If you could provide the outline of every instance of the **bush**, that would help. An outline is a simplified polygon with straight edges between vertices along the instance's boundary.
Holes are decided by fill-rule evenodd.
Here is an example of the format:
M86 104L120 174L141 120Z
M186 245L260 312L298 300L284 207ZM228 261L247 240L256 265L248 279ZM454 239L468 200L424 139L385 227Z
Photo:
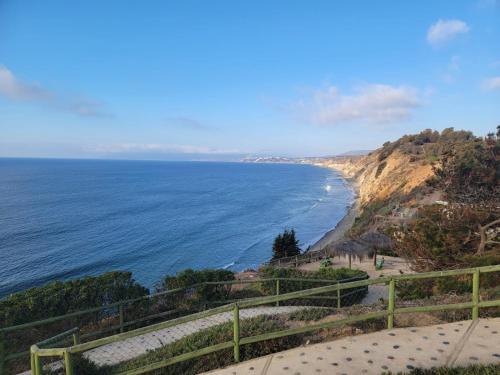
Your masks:
M61 315L71 312L109 304L121 300L135 298L149 294L149 290L138 283L133 279L131 273L117 271L105 273L99 276L91 277L92 276L62 282L55 281L41 287L34 287L12 295L0 301L0 311L1 317L0 325L5 326L15 325Z
M327 316L333 314L334 310L326 308L309 308L305 309L301 309L293 312L288 315L288 319L294 321L316 321L321 319Z
M435 204L422 207L418 210L416 218L393 232L397 252L409 260L415 270L423 272L434 270L440 270L461 267L469 267L490 262L494 264L500 260L500 246L493 244L488 246L483 256L477 256L480 243L480 237L477 233L477 228L496 219L497 213L487 210L478 210L473 207L456 204L445 206Z
M321 268L325 268L329 267L333 264L331 259L329 257L327 258L326 258L320 261L320 266Z
M262 278L288 278L307 279L300 281L280 281L280 294L286 293L328 285L331 285L336 282L346 282L358 280L367 279L368 275L363 271L345 268L340 268L336 269L330 268L321 268L317 271L313 272L303 271L293 268L281 268L265 267L261 269ZM368 286L341 291L341 302L342 306L348 306L360 302L367 293ZM316 306L337 306L337 301L333 299L319 299L297 299L279 302L280 304L305 305L312 304ZM276 293L274 280L261 283L262 292L267 295L272 295ZM333 282L311 282L306 280L308 279L319 279L330 280ZM336 298L336 291L328 295Z
M194 285L206 282L225 281L231 281L236 280L232 271L221 269L206 269L197 271L190 269L179 272L174 276L166 276L161 286L161 290L171 290L181 288L185 288ZM199 285L185 291L182 299L191 304L202 303L206 301L213 301L229 299L231 289L231 285Z
M461 295L471 293L472 289L472 279L470 275L462 277L446 277L435 279L427 279L413 280L399 281L396 283L397 295L400 300L415 300L427 298L435 295L452 294Z
M460 367L450 368L444 367L428 369L416 369L409 372L405 372L405 374L410 375L496 375L500 373L500 364L493 364L491 365L473 365L466 367ZM383 373L386 374L393 374L391 373Z

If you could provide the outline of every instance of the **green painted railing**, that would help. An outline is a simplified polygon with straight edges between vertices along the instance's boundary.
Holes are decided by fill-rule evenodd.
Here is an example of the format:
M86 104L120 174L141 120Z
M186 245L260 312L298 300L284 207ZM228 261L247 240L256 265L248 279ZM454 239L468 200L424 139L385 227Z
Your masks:
M156 362L131 370L122 373L122 375L129 375L142 374L180 362L189 360L225 349L233 348L234 354L234 361L238 362L240 358L240 347L247 344L339 326L372 319L387 318L387 328L394 328L394 316L399 314L467 309L471 309L472 320L479 319L479 309L500 306L500 300L480 301L479 284L481 274L500 271L500 265L485 267L382 277L375 279L368 279L330 285L270 296L247 299L190 315L178 318L88 342L60 348L42 348L38 345L31 346L31 366L33 375L42 375L41 357L58 357L64 360L66 374L73 374L72 363L72 356L104 345L117 342L141 335L221 313L233 311L233 341L225 342ZM271 304L294 299L315 296L320 294L373 285L384 284L389 286L389 297L387 310L352 316L344 319L319 323L248 337L240 338L240 309L262 305ZM399 281L448 277L461 275L472 275L472 300L469 302L439 305L405 307L397 308L395 304L396 292L396 285Z
M298 278L273 278L249 280L238 280L206 282L195 284L181 288L173 289L131 299L123 300L101 306L73 312L66 314L41 320L8 327L0 328L0 375L6 374L6 364L10 361L25 357L27 358L31 355L28 347L25 351L11 353L7 353L5 347L5 334L42 326L103 311L108 311L112 309L117 309L118 324L103 329L85 333L81 335L79 339L87 339L111 332L118 332L123 333L126 328L140 323L158 319L180 312L176 309L148 315L132 320L126 320L125 311L124 307L134 303L159 297L187 291L205 285L215 285L228 286L240 284L245 284L264 283L269 282L274 283L274 291L278 296L280 292L280 281L314 283L344 283L353 280L358 280L366 278L366 276L358 276L340 280L322 279ZM206 301L207 304L217 305L235 302L240 300L229 300L225 301ZM335 297L317 296L318 299L324 298L337 300L337 304L340 304L340 294ZM349 295L346 294L341 296L344 298ZM275 303L278 305L279 301Z

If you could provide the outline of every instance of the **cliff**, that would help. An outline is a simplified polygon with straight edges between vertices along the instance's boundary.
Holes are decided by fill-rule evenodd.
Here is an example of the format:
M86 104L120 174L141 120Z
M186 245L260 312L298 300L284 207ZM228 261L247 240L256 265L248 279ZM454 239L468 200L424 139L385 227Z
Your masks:
M358 216L351 229L352 234L360 234L371 229L377 229L391 224L400 223L413 217L418 206L439 202L444 194L438 189L429 188L426 182L435 176L436 165L424 159L416 158L412 155L404 153L401 149L396 149L387 155L383 147L363 157L346 158L342 160L326 159L315 164L341 171L345 177L350 178L357 189L359 197L358 208Z
M391 236L399 253L412 260L415 269L428 270L474 264L478 265L497 264L500 258L500 125L495 133L490 133L485 137L478 137L467 131L456 131L451 127L439 133L430 129L414 135L406 135L394 142L387 142L380 148L363 157L338 159L328 158L317 160L316 164L338 170L353 180L359 191L359 209L347 236L356 241L374 230Z

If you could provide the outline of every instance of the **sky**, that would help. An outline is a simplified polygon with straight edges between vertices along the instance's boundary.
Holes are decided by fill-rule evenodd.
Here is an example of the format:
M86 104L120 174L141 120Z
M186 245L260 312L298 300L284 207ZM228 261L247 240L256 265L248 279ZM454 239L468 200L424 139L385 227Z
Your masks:
M500 0L340 1L111 1L0 0L0 157L34 157L193 160L223 160L253 155L296 156L332 155L352 150L375 149L386 141L429 128L440 130L451 126L484 135L500 124Z

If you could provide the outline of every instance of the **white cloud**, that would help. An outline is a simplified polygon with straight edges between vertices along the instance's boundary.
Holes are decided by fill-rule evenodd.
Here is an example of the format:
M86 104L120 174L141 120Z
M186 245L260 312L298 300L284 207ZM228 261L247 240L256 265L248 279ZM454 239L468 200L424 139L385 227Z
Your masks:
M108 116L103 110L102 103L97 101L77 96L65 95L59 95L49 91L38 85L24 82L18 79L7 67L0 65L0 95L10 100L17 101L23 101L39 103L53 108L69 112L81 116Z
M331 86L315 91L311 98L298 102L294 107L303 116L314 123L325 125L335 125L341 123L356 121L383 124L392 123L410 118L414 109L419 106L417 90L411 87L403 86L393 86L381 84L368 84L356 88L352 95L342 95L337 87Z
M146 154L150 153L169 154L232 154L241 152L235 149L219 149L202 146L169 144L147 143L123 143L119 144L101 145L85 149L88 151L103 154Z
M467 33L470 29L468 25L464 21L458 20L442 20L440 19L434 24L429 27L427 34L427 41L432 45L436 46L441 44L453 38L457 35Z
M10 99L17 100L46 100L50 99L50 94L45 90L35 85L31 85L24 83L20 81L15 77L13 73L4 66L0 65L0 94Z
M500 76L496 76L498 77L492 77L484 80L482 84L483 89L488 90L500 90Z

